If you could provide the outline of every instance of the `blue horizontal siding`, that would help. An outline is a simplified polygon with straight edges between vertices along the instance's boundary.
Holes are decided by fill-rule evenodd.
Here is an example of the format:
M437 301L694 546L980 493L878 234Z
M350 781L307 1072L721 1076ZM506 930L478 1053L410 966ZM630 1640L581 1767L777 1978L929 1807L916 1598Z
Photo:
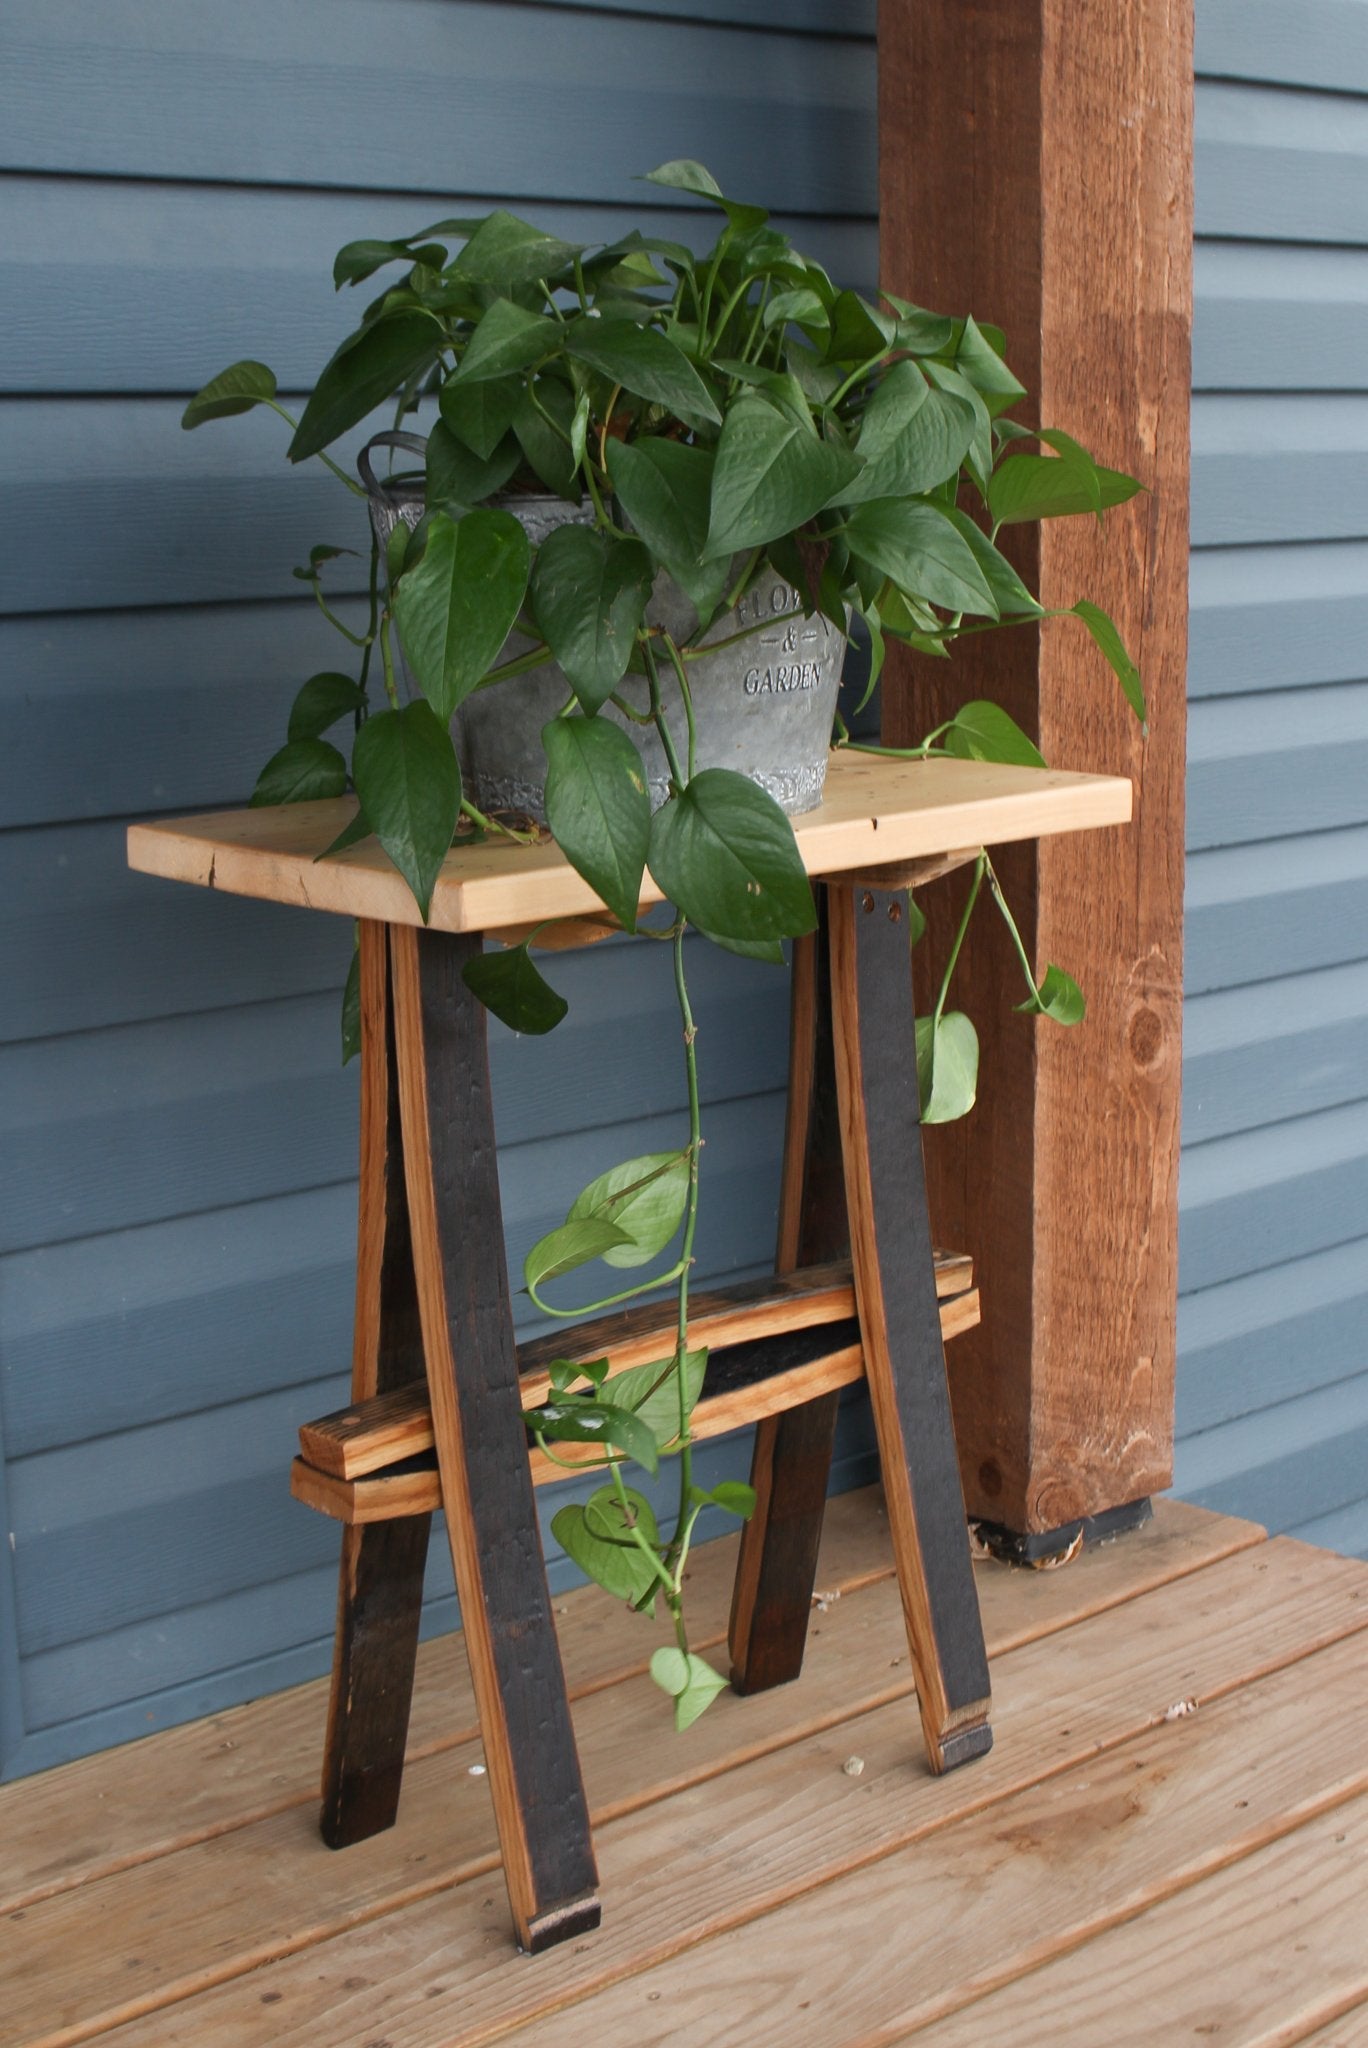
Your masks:
M1195 303L1193 346L1193 382L1195 391L1346 391L1362 386L1365 371L1364 323L1368 308L1368 250L1211 241L1197 246L1194 265Z
M1191 1145L1368 1097L1368 961L1342 967L1262 982L1255 998L1244 988L1189 998L1185 1015L1182 1123L1185 1141Z
M1368 1102L1361 1102L1185 1147L1181 1164L1180 1275L1185 1293L1368 1235Z
M1368 156L1368 102L1351 94L1264 89L1198 79L1195 118L1196 225L1198 234L1259 241L1362 246L1368 242L1368 190L1363 177L1364 158Z
M1184 1296L1178 1310L1178 1428L1184 1438L1277 1406L1303 1393L1353 1379L1364 1371L1364 1332L1368 1319L1368 1241L1367 1237L1286 1262Z
M9 313L0 340L0 389L37 395L191 392L231 360L266 357L287 392L307 390L339 338L359 316L373 288L333 292L332 253L350 239L408 234L434 218L430 196L164 185L141 179L60 179L12 174L0 177L0 205L8 226L0 258L0 298ZM871 216L815 217L779 212L775 219L835 275L864 288L877 279L877 225ZM567 203L536 199L536 221L567 240L603 244L642 224L641 209L618 203ZM717 211L676 207L669 217L670 236L702 249L716 236ZM483 213L491 203L488 192L444 192L439 210L454 217ZM629 189L625 182L612 188L615 202Z
M0 835L0 983L9 993L0 1015L0 1038L10 1040L89 1030L156 1017L341 988L353 945L350 925L341 917L304 917L285 907L214 895L131 873L126 866L124 823L100 821Z
M1368 1375L1315 1391L1181 1442L1174 1482L1185 1497L1220 1512L1247 1513L1242 1505L1256 1491L1265 1524L1274 1534L1341 1510L1357 1511L1364 1498L1364 1473L1368 1466Z
M1368 353L1368 9L1358 0L1197 0L1197 215L1186 956L1187 991L1181 1201L1177 1487L1202 1503L1346 1547L1368 1548L1368 1382L1363 1334L1368 1285Z
M1197 395L1192 418L1192 539L1195 547L1362 538L1368 531L1368 394L1346 395Z
M366 542L364 520L332 479L288 468L282 423L261 415L182 434L183 399L229 359L253 355L300 393L367 298L331 291L330 256L343 241L508 203L574 240L601 241L662 216L684 241L711 239L715 212L632 181L664 156L700 156L730 187L771 206L842 283L874 284L877 234L872 0L721 0L500 7L459 0L309 0L289 11L254 0L220 15L162 0L59 1L8 25L0 81L0 200L10 226L1 255L0 424L8 456L0 486L0 713L11 736L0 769L0 1130L11 1175L0 1198L0 1434L14 1543L0 1551L0 1770L26 1770L322 1670L331 1636L336 1535L289 1503L284 1476L294 1420L344 1397L354 1265L355 1077L336 1064L336 998L352 947L349 924L177 888L126 871L127 819L243 802L304 675L338 664L339 645L288 574L315 540ZM492 1033L507 1239L513 1268L591 1174L621 1156L679 1142L681 1085L670 990L656 949L608 946L549 966L572 1003L568 1026L541 1045ZM765 1268L772 1256L786 1023L782 975L692 947L708 1133L698 1280ZM868 1433L855 1405L842 1417L841 1477L869 1476ZM428 1627L455 1620L448 1564L437 1558ZM702 1471L739 1477L748 1454L744 1442L708 1447Z
M1210 76L1324 88L1336 92L1368 92L1368 16L1362 0L1198 0L1195 25L1195 56L1197 72Z
M1272 972L1281 975L1368 959L1368 829L1358 828L1195 854L1188 863L1185 899L1185 985L1189 995L1258 983Z
M1193 699L1359 680L1368 672L1368 543L1357 540L1316 544L1204 548L1193 555L1190 574L1189 691Z
M341 644L310 598L295 598L272 604L53 614L0 620L0 714L8 738L0 754L0 828L145 815L171 806L217 810L246 801L263 760L284 740L289 703L303 678L337 664Z
M1368 817L1368 682L1329 688L1266 693L1250 698L1224 696L1192 705L1189 718L1189 848L1196 850L1356 825Z
M0 168L447 195L461 189L491 198L622 198L632 178L667 158L704 154L726 189L803 213L875 211L874 51L867 37L794 38L782 27L736 28L576 9L418 0L342 0L282 10L270 0L239 0L231 10L188 10L173 0L107 0L94 14L82 0L49 0L13 30L0 83ZM424 149L423 136L441 136L444 148Z
M340 1066L337 989L326 994L31 1042L0 1051L0 1140L10 1171L0 1195L0 1253L267 1197L352 1177L356 1161L355 1075ZM548 976L572 1005L554 1049L493 1026L491 1058L501 1145L515 1146L642 1117L683 1094L683 1071L675 1039L650 1027L671 994L670 963L660 949L623 946L546 963ZM689 952L703 1098L711 1106L782 1087L788 1028L786 977L774 968L731 960L698 943ZM107 1171L110 1158L121 1161L117 1179Z

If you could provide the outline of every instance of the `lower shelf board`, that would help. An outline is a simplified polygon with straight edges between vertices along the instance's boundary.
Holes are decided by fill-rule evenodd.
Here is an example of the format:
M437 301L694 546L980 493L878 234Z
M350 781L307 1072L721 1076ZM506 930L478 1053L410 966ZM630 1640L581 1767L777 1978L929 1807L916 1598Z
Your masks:
M291 1489L295 1499L339 1521L360 1524L428 1512L442 1505L425 1385L418 1383L405 1394L402 1437L396 1429L397 1396L388 1395L346 1411L348 1442L363 1466L351 1476L324 1469L307 1454L317 1439L335 1446L334 1417L300 1429L305 1454L292 1461ZM693 1440L717 1436L858 1382L865 1376L858 1324L849 1314L840 1321L789 1329L720 1348L710 1358L708 1384L692 1415ZM534 1486L565 1478L565 1463L592 1465L600 1460L597 1447L559 1444L555 1463L532 1444L528 1450ZM940 1300L941 1329L946 1340L978 1324L980 1311L978 1291L971 1287ZM366 1418L377 1410L377 1426L389 1454L380 1463L366 1437Z

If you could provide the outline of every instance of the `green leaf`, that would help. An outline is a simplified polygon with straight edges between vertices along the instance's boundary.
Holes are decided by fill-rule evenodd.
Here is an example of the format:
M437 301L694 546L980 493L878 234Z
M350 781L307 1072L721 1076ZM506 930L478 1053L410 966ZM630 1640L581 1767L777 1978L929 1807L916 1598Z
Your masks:
M914 896L908 895L908 936L909 950L918 944L927 931L927 920L925 914L917 903Z
M723 195L711 173L696 160L681 159L665 163L646 175L646 180L708 200L726 212L731 227L737 232L744 233L762 227L769 217L765 209L731 201Z
M307 679L296 695L289 717L288 736L290 741L317 738L345 715L362 709L367 701L366 693L356 681L340 672L322 672Z
M880 295L899 315L895 340L896 347L916 355L932 355L942 353L954 340L956 323L946 316L935 314L904 300L885 290Z
M501 490L518 466L522 454L514 435L508 432L487 459L477 456L442 420L438 420L428 437L426 456L426 504L430 510L445 510L453 519Z
M723 197L721 189L713 175L698 160L678 159L661 164L644 176L646 181L716 201Z
M468 240L453 266L462 276L500 287L517 286L555 277L571 264L583 245L566 243L500 208L483 220Z
M895 365L870 399L855 452L865 460L865 466L841 494L841 503L853 503L881 497L903 497L933 489L956 474L973 444L977 419L972 405L959 395L931 387L916 363L906 360Z
M379 321L342 344L321 375L287 451L289 459L296 463L323 450L350 428L366 417L380 402L401 390L413 375L436 356L443 332L435 320L423 313L404 313Z
M549 489L563 498L578 501L581 491L569 441L575 401L567 387L550 375L537 379L537 392L541 405L562 428L560 433L543 417L525 389L520 389L514 415L514 430L531 468Z
M937 1022L930 1016L916 1019L915 1035L922 1123L951 1122L968 1113L975 1102L979 1047L972 1021L962 1012L946 1012Z
M1088 462L1087 467L1075 457L1014 454L1000 461L989 482L988 505L996 526L1104 510L1131 498L1142 486L1130 476Z
M982 397L990 417L995 418L1026 395L1025 388L1009 369L983 329L970 316L965 319L956 354L956 366Z
M347 784L346 760L338 750L317 736L292 740L270 758L260 773L250 801L253 807L279 805L336 797L344 794Z
M589 392L585 390L580 393L572 418L570 432L570 453L573 464L578 468L583 462L586 454L590 416Z
M980 700L964 705L956 714L954 722L943 736L943 743L949 753L960 758L1037 767L1046 766L1042 755L1026 734L1002 708L993 702Z
M785 956L781 939L744 940L729 937L698 927L703 937L716 946L736 956L781 966L785 965Z
M724 1480L713 1487L707 1497L720 1508L743 1519L747 1519L754 1513L756 1505L756 1493L754 1488L746 1483Z
M712 486L710 525L704 552L709 558L764 544L797 528L835 497L856 473L857 460L846 448L820 440L811 429L757 394L738 398L729 409L719 440Z
M624 389L666 409L684 419L720 423L721 414L697 371L681 350L663 334L628 319L581 317L570 323L565 344L568 355L622 385Z
M461 773L448 731L425 700L417 700L401 709L372 714L358 733L353 750L353 776L363 809L384 850L408 882L426 923L434 885L451 843L460 812Z
M829 316L817 292L807 287L777 293L766 305L762 317L762 324L767 330L779 325L796 324L814 339L826 340L830 329Z
M653 1654L650 1666L651 1678L674 1699L676 1733L683 1733L728 1686L728 1681L701 1657L670 1647L662 1647Z
M614 490L627 519L658 560L684 589L704 625L712 618L725 588L730 566L729 556L704 563L701 558L707 534L714 463L713 451L662 438L647 437L635 442L608 440L607 465Z
M501 379L515 371L525 369L553 351L564 331L559 323L546 316L532 314L511 300L499 298L487 309L471 336L451 381L460 386Z
M411 265L422 263L437 270L445 260L446 250L440 246L424 243L422 237L414 237L413 242L364 239L351 242L338 251L333 268L334 287L339 290L345 285L358 285L390 262L403 261ZM465 232L475 223L446 223L447 229Z
M360 957L359 947L353 951L343 994L340 1019L342 1060L344 1066L361 1051Z
M548 1440L598 1444L619 1450L653 1474L658 1470L659 1450L653 1432L634 1414L593 1396L567 1394L524 1412L524 1421L529 1429Z
M971 382L957 370L933 359L927 359L924 366L926 376L942 395L956 397L969 407L974 417L974 433L963 466L985 491L994 456L994 443L991 417L982 396Z
M247 412L260 403L274 398L277 390L276 378L269 367L249 359L231 365L205 385L187 404L181 419L183 429L193 429L206 421Z
M826 360L845 364L861 363L880 356L894 344L897 323L852 290L844 290L838 295L832 312L831 333L826 348Z
M1014 1007L1020 1013L1043 1014L1068 1028L1082 1021L1086 1013L1086 1003L1083 993L1075 979L1063 969L1051 964L1033 995Z
M545 799L548 824L561 850L628 931L634 931L650 831L650 800L641 759L629 736L618 727L598 718L575 716L550 721L541 732L548 763Z
M647 1598L659 1582L649 1559L627 1535L606 1538L589 1525L586 1507L575 1504L560 1508L551 1520L552 1534L563 1550L588 1576L616 1598L635 1604ZM612 1494L618 1525L622 1527L620 1505ZM600 1511L599 1524L604 1525L608 1511Z
M522 1035L543 1035L555 1028L568 1012L568 1002L542 977L525 944L505 950L487 951L468 961L462 971L465 983L501 1022Z
M971 547L940 508L930 503L883 499L856 506L847 524L845 536L852 553L892 580L907 596L950 609L997 617L996 603Z
M505 379L459 383L448 377L438 397L442 420L453 435L482 460L489 460L512 425L523 388L521 379L511 376Z
M789 820L773 797L735 770L713 768L700 771L653 815L648 860L650 871L668 898L705 931L742 941L802 935L816 926L816 911Z
M1071 609L1073 614L1083 621L1095 642L1117 675L1131 708L1143 726L1147 717L1146 704L1140 674L1128 654L1119 632L1109 615L1088 600L1079 600Z
M592 528L565 524L550 533L540 547L530 586L530 605L538 627L586 711L596 712L616 687L625 672L652 587L654 567L647 549L637 540L617 540Z
M494 662L518 615L527 586L531 552L526 533L512 513L487 507L470 511L457 522L440 512L432 515L423 559L402 577L395 600L395 612L405 654L432 708L445 723Z
M613 1375L608 1384L614 1404L631 1409L650 1427L662 1451L676 1442L681 1432L679 1377L671 1358L634 1367ZM684 1418L687 1423L703 1387L708 1355L706 1347L685 1351L683 1362Z
M627 1233L605 1217L589 1216L569 1221L546 1234L534 1244L524 1260L525 1285L530 1289L562 1276L629 1241Z
M688 1153L670 1152L639 1156L623 1162L593 1180L577 1195L568 1212L567 1223L599 1218L614 1225L623 1240L603 1251L604 1262L615 1267L633 1267L647 1263L661 1252L680 1226L688 1200L690 1180Z
M315 857L316 861L327 859L374 835L363 808L358 807L356 813L337 835L334 840Z
M1002 617L1043 614L1043 609L1006 558L968 514L953 506L944 506L943 512L970 547Z

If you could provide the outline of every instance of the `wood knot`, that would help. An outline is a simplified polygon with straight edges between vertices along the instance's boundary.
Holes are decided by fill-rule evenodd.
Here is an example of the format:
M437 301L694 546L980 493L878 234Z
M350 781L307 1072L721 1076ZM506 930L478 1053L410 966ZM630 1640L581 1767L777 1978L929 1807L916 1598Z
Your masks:
M1162 1020L1157 1012L1147 1005L1142 1005L1132 1017L1128 1033L1128 1041L1131 1054L1138 1067L1147 1068L1153 1066L1160 1058L1164 1045L1164 1032Z
M982 1462L978 1470L978 1480L983 1491L989 1498L997 1499L1003 1492L1003 1476L1000 1468L995 1460L987 1459Z

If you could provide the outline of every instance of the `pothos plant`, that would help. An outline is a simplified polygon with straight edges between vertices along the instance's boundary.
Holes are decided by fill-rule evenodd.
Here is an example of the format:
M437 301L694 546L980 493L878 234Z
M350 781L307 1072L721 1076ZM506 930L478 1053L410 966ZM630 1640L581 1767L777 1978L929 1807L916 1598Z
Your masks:
M328 852L373 833L410 885L423 917L452 842L489 833L535 837L531 821L486 816L465 795L450 723L463 701L553 659L565 676L565 703L544 729L547 826L620 926L670 947L684 1058L689 1132L679 1149L630 1160L592 1181L525 1260L527 1294L547 1317L586 1316L672 1282L678 1292L675 1347L657 1363L613 1374L609 1360L553 1367L551 1397L525 1420L548 1455L600 1459L606 1483L552 1521L557 1540L591 1577L642 1610L663 1602L675 1634L650 1667L685 1728L725 1683L689 1646L681 1589L698 1516L711 1504L746 1517L755 1501L747 1486L695 1484L689 1418L702 1386L707 1354L689 1345L688 1290L698 1209L699 1087L684 938L690 926L727 949L772 960L816 923L812 896L787 816L759 786L729 769L696 766L696 707L689 676L704 632L733 610L766 564L842 634L862 620L875 688L889 635L938 660L959 637L1049 617L995 543L1002 526L1063 515L1099 515L1140 488L1061 433L1008 418L1025 396L994 327L838 287L754 206L731 201L701 164L676 160L649 179L719 210L720 234L702 256L676 239L636 233L590 250L500 211L342 248L333 269L338 290L400 268L328 361L298 420L280 404L271 370L246 360L216 376L186 407L185 427L267 405L291 426L290 460L319 457L351 491L360 488L328 451L379 406L429 414L424 517L371 548L366 618L348 625L323 587L342 549L318 546L299 575L357 656L355 670L310 676L292 704L286 743L262 769L252 802L276 804L356 793L357 815ZM946 1002L969 914L985 883L1010 927L1027 985L1022 1010L1072 1024L1084 1014L1078 985L1055 965L1038 980L984 853L916 1050L924 1118L945 1121L973 1105L978 1049L972 1022ZM548 1032L567 1010L532 958L534 939L470 962L465 976L477 996L515 1031ZM902 754L1042 764L1034 744L999 706L976 700ZM628 1271L652 1264L679 1239L667 1269L572 1309L547 1299L545 1289L594 1259ZM535 548L509 506L510 493L549 491L589 507L592 523L560 525ZM1084 598L1071 607L1143 719L1140 680L1108 615ZM623 1468L633 1461L652 1474L666 1452L678 1457L677 1506L666 1530ZM653 813L633 726L652 727L669 762L669 797ZM684 590L697 625L676 635L647 616L661 572ZM669 905L663 922L637 924L646 869ZM355 1049L355 974L344 1009L344 1048ZM662 675L675 680L683 719L666 717ZM834 744L891 753L853 737L838 716Z

